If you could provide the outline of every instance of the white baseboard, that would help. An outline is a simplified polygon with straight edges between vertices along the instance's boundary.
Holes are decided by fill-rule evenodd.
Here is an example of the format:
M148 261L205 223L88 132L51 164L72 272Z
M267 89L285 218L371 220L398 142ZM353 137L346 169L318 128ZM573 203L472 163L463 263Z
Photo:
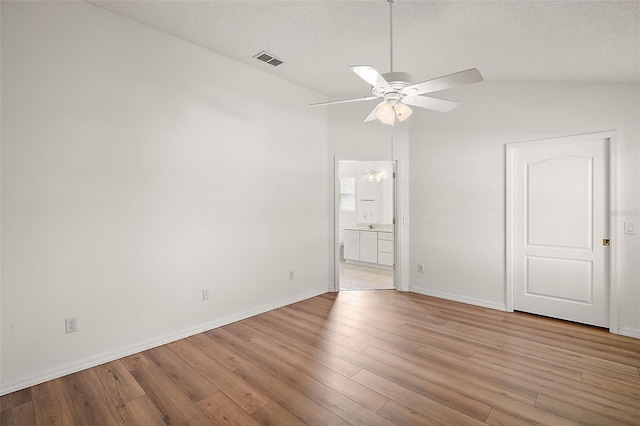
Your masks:
M627 327L619 327L618 330L618 334L626 336L635 338L640 339L640 330Z
M94 356L64 364L51 369L41 371L27 377L0 385L0 396L71 374L156 347L160 346L197 334L210 330L288 305L316 296L327 293L327 287L323 286L294 297L265 305L236 314L232 315L174 333L146 341L132 346L98 354Z
M506 311L506 304L501 304L489 301L456 295L424 288L414 286L410 286L409 291L425 295L439 298L463 303L497 310Z

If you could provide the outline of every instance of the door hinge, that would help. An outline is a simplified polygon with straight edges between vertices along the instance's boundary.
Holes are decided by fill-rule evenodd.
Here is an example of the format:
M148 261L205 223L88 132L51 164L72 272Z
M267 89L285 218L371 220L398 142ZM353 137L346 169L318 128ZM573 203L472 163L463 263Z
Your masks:
M396 220L394 217L392 220L392 224L395 225L396 221Z
M610 239L603 239L602 242L603 246L610 246Z
M395 180L396 176L396 172L393 172L392 176Z

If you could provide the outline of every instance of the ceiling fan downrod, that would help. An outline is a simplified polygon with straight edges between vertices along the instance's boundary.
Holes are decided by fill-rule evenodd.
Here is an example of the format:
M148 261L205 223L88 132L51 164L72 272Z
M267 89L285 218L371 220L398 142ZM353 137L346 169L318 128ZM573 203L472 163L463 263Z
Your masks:
M387 0L389 4L390 26L390 72L393 72L393 15L392 13L394 0Z

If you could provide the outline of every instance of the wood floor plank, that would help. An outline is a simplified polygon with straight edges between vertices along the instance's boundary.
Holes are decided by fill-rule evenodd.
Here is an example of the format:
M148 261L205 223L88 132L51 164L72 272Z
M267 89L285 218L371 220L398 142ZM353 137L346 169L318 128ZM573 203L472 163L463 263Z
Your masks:
M626 395L640 402L640 386L625 384L596 375L587 372L583 372L581 378L583 383L598 387L598 388L610 391L615 394Z
M491 407L487 405L450 390L438 384L432 383L415 376L414 374L416 370L409 372L403 371L393 366L359 352L352 351L348 348L337 346L333 346L329 349L333 353L344 358L381 377L391 381L407 389L417 393L443 405L449 407L467 415L482 421L487 417Z
M451 375L438 373L430 369L424 369L414 368L412 363L394 355L386 353L376 349L376 355L391 365L418 377L419 377L430 383L439 385L446 388L450 388L461 395L467 397L484 404L488 407L496 407L504 411L511 413L517 412L527 416L531 420L536 420L547 417L551 420L555 420L528 404L509 398L502 393L493 392L482 387L480 382L476 380L469 380L465 383L464 381L454 379ZM373 353L372 349L369 354Z
M262 350L259 346L249 340L245 340L236 335L242 330L247 330L238 327L228 329L222 328L211 331L212 335L224 342L235 352L244 356L253 363L258 365L267 371L277 376L286 374L294 370L295 367Z
M640 407L639 400L633 396L619 393L614 393L604 389L594 387L581 382L568 380L562 377L555 376L551 373L543 373L528 369L520 364L510 365L500 358L496 358L492 362L491 357L473 354L472 360L481 359L487 362L486 366L497 371L501 371L505 374L520 380L529 388L539 393L543 393L558 400L600 412L614 411L613 418L624 418L629 416L640 419Z
M312 335L316 336L316 340L325 339L334 341L348 347L353 350L358 351L362 350L367 346L359 342L355 341L349 336L327 329L322 326L316 325L309 321L301 320L279 311L270 311L271 316L277 317L282 321L288 323L296 324L296 328L303 330Z
M429 329L425 327L416 328L408 327L404 327L397 332L402 336L414 340L421 343L420 347L427 346L451 353L453 355L469 358L476 350L484 346L461 338Z
M203 333L189 337L187 340L229 369L234 370L250 363L247 359L237 354L230 350L223 344Z
M252 416L258 423L264 426L304 426L303 422L292 414L283 408L275 402L272 402L253 413Z
M436 326L430 327L420 326L409 323L402 327L401 334L405 331L409 332L411 336L422 336L421 344L430 345L430 342L437 338L439 342L448 342L451 344L456 344L462 347L475 350L486 347L501 347L505 344L505 340L499 341L494 339L490 339L479 336L471 331L466 331L458 330L454 331L444 326Z
M218 392L198 402L198 406L219 426L244 426L259 425L259 423L244 410L222 392Z
M260 333L264 336L272 340L285 347L295 351L327 367L336 372L345 376L350 377L361 368L340 358L323 351L317 347L298 340L290 336L264 324L259 318L255 317L240 323Z
M158 367L162 371L178 386L185 395L195 402L199 401L215 393L219 390L210 380L197 371L187 362L167 346L163 346L146 351L145 353Z
M535 329L529 331L529 335L550 338L563 341L565 343L606 352L619 353L633 358L637 360L640 359L640 343L636 339L611 334L606 329L586 326L579 324L574 324L574 327L570 329L545 330ZM584 328L588 327L588 333ZM621 341L620 336L625 339Z
M308 344L313 344L319 340L317 335L306 330L299 328L293 324L282 322L282 320L274 315L272 310L260 316L262 322L274 328L291 337Z
M300 372L304 373L357 402L372 411L379 409L388 399L372 391L308 358L296 354L284 347L273 342L268 339L261 336L257 336L250 339L254 342L276 356L291 363L297 369L292 373Z
M144 395L144 391L135 380L129 371L122 362L121 359L95 367L94 369L107 392L116 406L120 405Z
M523 354L562 365L566 365L584 371L607 378L632 385L640 385L640 379L637 375L637 371L633 367L621 365L608 360L600 359L590 356L583 355L579 353L531 342L531 345L515 345L507 342L503 348L515 352Z
M36 422L39 425L81 425L72 400L62 379L56 379L32 387L32 400Z
M157 407L146 394L135 399L126 402L118 406L118 411L127 426L165 426L171 423L169 417L164 417Z
M66 387L81 423L85 425L103 425L107 426L124 424L116 408L93 368L66 376L62 380Z
M152 365L154 365L152 361L142 352L122 358L121 361L129 371L146 367Z
M382 341L410 350L414 350L423 344L417 340L398 335L399 329L398 329L393 332L381 330L376 328L364 327L364 332L353 338L369 346L377 344Z
M567 419L572 420L582 425L587 425L598 426L605 425L609 426L620 425L629 425L634 423L627 423L604 416L596 412L572 405L540 394L535 406L539 408Z
M440 426L441 424L424 416L416 411L410 409L390 399L386 404L377 411L378 414L392 422L393 424L401 426L412 426L416 425L427 426Z
M0 397L0 412L7 410L11 408L19 406L32 401L31 387L14 392L8 394Z
M640 367L640 355L636 354L628 353L626 355L610 352L609 345L605 345L600 343L588 342L580 342L567 336L541 336L535 333L530 333L527 340L571 351L595 357L599 359L608 360L614 363L636 368L635 374L637 375L637 368Z
M605 329L588 325L565 321L560 321L552 318L521 312L515 312L503 317L502 322L520 327L531 334L535 333L543 335L550 333L575 337L579 337L585 340L607 341L614 345L622 345L623 347L628 343L635 345L639 344L636 339L625 336L610 333Z
M485 389L507 396L512 399L531 405L535 403L537 393L528 389L519 382L502 373L497 373L490 369L482 369L477 367L467 358L455 356L437 349L422 347L420 352L407 350L384 342L378 342L374 347L396 355L425 368L442 372L465 382L470 381L479 385Z
M267 396L251 385L234 374L224 366L217 361L207 355L198 348L187 341L183 340L171 344L168 346L186 361L195 369L212 382L232 400L250 414L264 406L271 401Z
M532 424L531 422L510 414L504 412L495 408L494 407L485 422L487 424L493 426L529 426Z
M0 413L0 425L7 426L20 426L35 425L35 415L32 401L28 401L20 405L15 405L9 408L3 409Z
M187 395L182 392L180 388L155 365L149 365L145 367L133 370L132 374L161 413L167 424L178 423L197 425L214 425L215 423L206 416Z
M481 359L485 356L502 359L501 366L513 365L515 370L517 365L521 366L529 370L535 370L542 373L550 373L557 377L563 377L575 381L580 381L582 376L582 370L567 366L562 365L511 351L507 348L482 348L474 352L472 358L477 359Z
M393 424L373 411L368 409L330 387L297 370L289 374L283 381L297 391L313 400L348 422L353 425L374 426L374 425L393 426Z
M251 364L235 371L235 373L267 395L274 401L308 425L349 425L349 423L304 395L300 393L259 367Z
M484 424L483 422L437 402L393 382L383 378L363 369L354 376L353 379L366 386L386 396L390 399L415 411L431 419L444 425L480 425Z
M283 308L281 310L292 317L293 319L309 321L315 325L343 335L347 337L353 337L361 332L359 329L347 325L338 321L335 321L329 317L324 317L316 315L318 311L314 311L309 309L301 309L302 304L297 304L297 306L293 305L290 305Z

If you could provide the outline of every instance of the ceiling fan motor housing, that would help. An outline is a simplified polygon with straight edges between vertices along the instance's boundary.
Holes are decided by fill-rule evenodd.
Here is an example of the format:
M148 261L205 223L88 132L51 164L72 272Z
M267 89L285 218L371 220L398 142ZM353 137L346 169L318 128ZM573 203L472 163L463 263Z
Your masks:
M382 75L384 79L388 82L393 86L393 83L401 83L405 87L411 84L412 78L411 74L403 72L390 72Z
M391 72L381 75L389 84L393 88L394 92L399 93L401 89L410 85L412 81L412 77L409 73L401 72ZM373 87L371 92L375 95L380 97L384 96L388 93L390 93L387 88L381 87Z

